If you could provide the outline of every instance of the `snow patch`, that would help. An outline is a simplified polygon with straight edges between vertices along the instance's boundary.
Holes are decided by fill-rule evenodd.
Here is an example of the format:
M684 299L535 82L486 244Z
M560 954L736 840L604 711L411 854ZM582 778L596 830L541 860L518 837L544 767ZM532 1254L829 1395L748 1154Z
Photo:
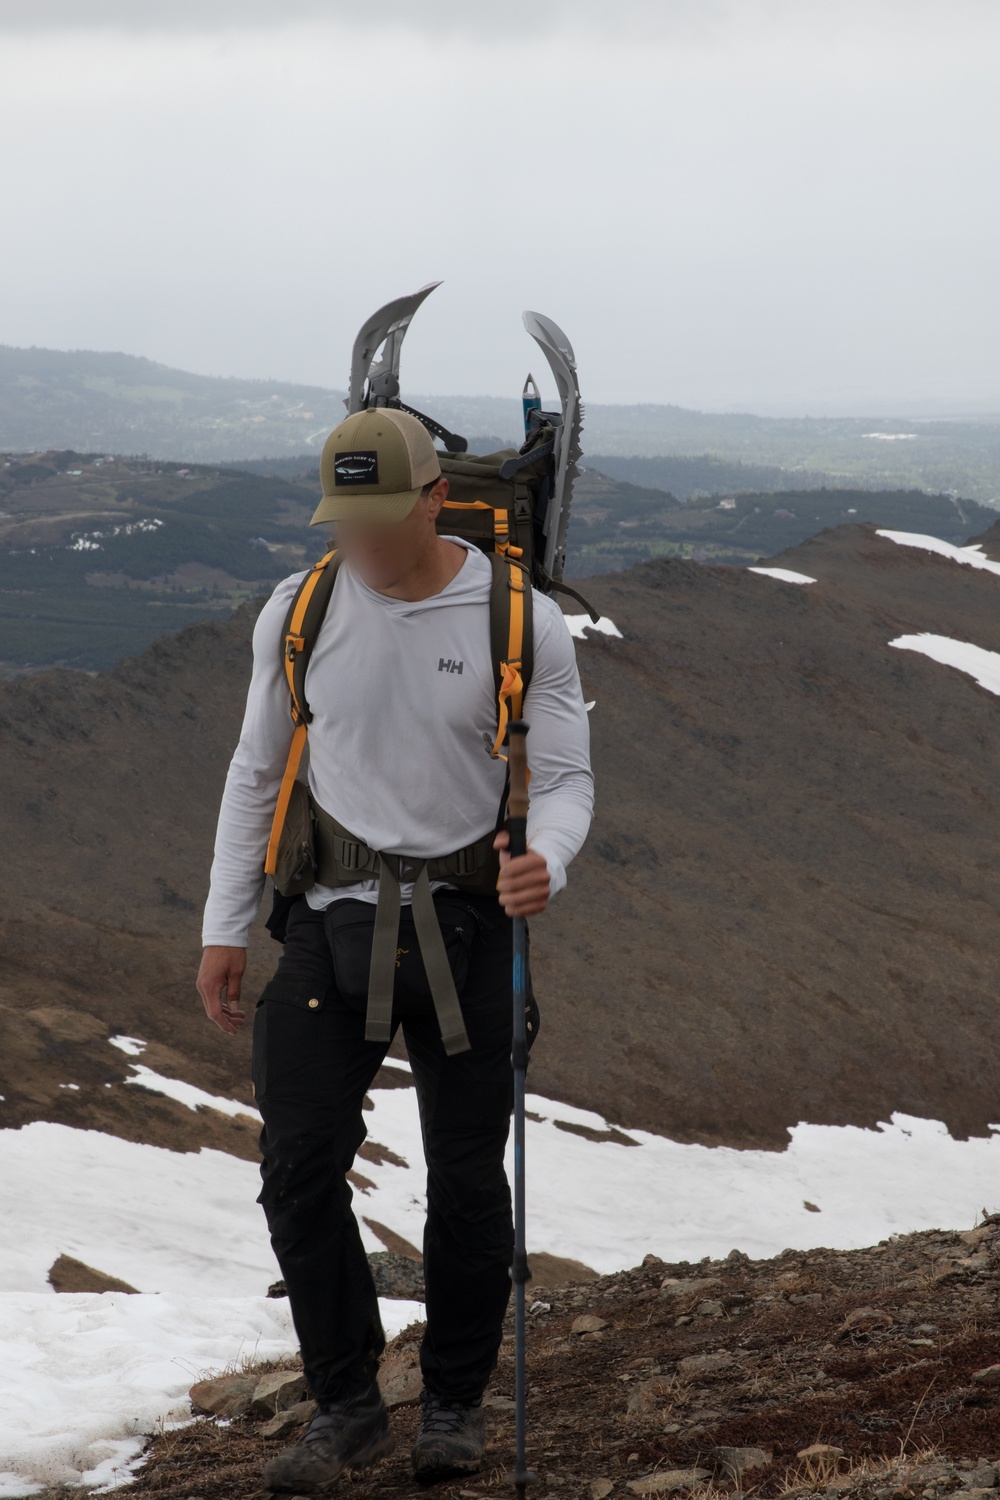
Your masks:
M132 1075L125 1079L126 1083L136 1085L171 1098L194 1111L200 1106L218 1110L231 1116L242 1115L262 1123L261 1116L254 1106L224 1097L213 1095L182 1080L173 1079L158 1073L143 1064L131 1063ZM117 1036L108 1039L112 1044L132 1057L138 1055L147 1047L147 1041L127 1036ZM78 1085L62 1085L70 1088Z
M125 1035L121 1035L108 1038L110 1044L130 1055L138 1055L148 1046L147 1041Z
M950 543L934 536L886 529L876 529L876 535L886 538L898 544L917 547L946 557L958 562L1000 574L1000 563L992 561L983 554L981 544L977 543L962 547Z
M216 1109L231 1116L242 1115L262 1123L260 1114L254 1106L220 1096L213 1095L191 1084L162 1075L142 1064L132 1064L132 1074L125 1082L165 1095L183 1104L191 1110L197 1110L198 1106Z
M81 533L73 533L73 540L67 550L87 551L92 550L102 550L102 539L123 535L130 536L134 534L153 532L165 524L161 518L146 518L130 522L117 524L107 529Z
M584 639L586 630L594 630L612 636L621 637L622 633L610 618L601 616L595 624L589 614L583 613L575 614L564 614L563 617L571 634L578 639Z
M1000 654L973 644L933 633L922 633L900 636L888 642L890 646L917 651L942 664L951 666L972 676L981 687L996 694L1000 694Z
M0 1130L0 1180L4 1185L6 1232L0 1240L0 1292L55 1294L47 1280L48 1270L60 1254L68 1254L145 1292L171 1296L195 1295L219 1297L262 1294L281 1274L268 1239L263 1209L254 1201L261 1185L258 1164L212 1149L186 1153L47 1121L36 1121L17 1129Z
M787 582L795 584L807 584L817 582L815 578L795 571L779 567L763 567L753 566L748 567L748 571L772 577Z
M246 1358L289 1358L298 1348L287 1299L194 1295L189 1291L174 1295L134 1295L120 1292L63 1294L19 1293L0 1295L0 1362L17 1376L5 1386L3 1451L0 1455L0 1496L28 1495L45 1485L100 1486L111 1489L129 1481L149 1434L193 1421L187 1391L196 1380L238 1365ZM424 1313L419 1302L381 1302L385 1333L390 1337Z

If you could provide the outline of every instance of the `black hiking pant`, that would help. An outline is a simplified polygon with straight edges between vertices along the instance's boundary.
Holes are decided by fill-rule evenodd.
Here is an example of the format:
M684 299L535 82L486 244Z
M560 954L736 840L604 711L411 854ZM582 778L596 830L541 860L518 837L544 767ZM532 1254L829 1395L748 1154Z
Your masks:
M309 1389L316 1400L337 1399L369 1384L385 1344L375 1287L352 1206L353 1192L346 1176L367 1133L363 1116L363 1098L388 1050L388 1044L364 1040L366 999L343 997L335 987L328 927L302 896L289 909L283 951L254 1011L251 1070L262 1127L259 1135L262 1187L257 1200L264 1208L273 1249L286 1284ZM496 1362L510 1290L513 1249L512 1202L503 1160L513 1107L512 1034L512 923L495 896L465 896L482 917L460 999L471 1050L450 1056L444 1054L432 1001L394 1001L392 1033L402 1026L416 1090L427 1173L427 1211L423 1241L427 1324L419 1355L424 1385L439 1397L478 1402ZM528 1046L538 1033L538 1009L528 982Z

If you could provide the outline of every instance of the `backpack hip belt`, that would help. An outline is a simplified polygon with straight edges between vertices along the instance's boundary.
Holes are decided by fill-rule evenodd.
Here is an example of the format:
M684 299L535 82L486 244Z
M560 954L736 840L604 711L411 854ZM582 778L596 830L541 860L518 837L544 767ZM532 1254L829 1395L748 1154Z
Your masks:
M316 825L316 883L333 887L354 884L366 878L378 878L385 856L349 830L309 796ZM473 842L450 853L425 859L407 855L389 856L413 866L426 865L429 878L444 880L462 889L481 894L496 894L499 871L499 852L492 847L496 829L492 829ZM401 875L400 879L409 880L411 875Z

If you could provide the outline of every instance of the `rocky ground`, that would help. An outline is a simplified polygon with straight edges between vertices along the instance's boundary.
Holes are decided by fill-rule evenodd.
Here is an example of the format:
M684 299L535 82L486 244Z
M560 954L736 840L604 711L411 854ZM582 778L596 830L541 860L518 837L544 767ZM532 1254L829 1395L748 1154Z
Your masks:
M684 1500L739 1494L772 1497L817 1493L860 1500L983 1500L1000 1491L1000 1333L996 1321L1000 1280L1000 1215L967 1232L924 1232L901 1236L859 1251L791 1251L757 1263L735 1248L725 1260L669 1264L651 1254L633 1270L529 1294L529 1460L539 1480L529 1488L533 1500L614 1500L674 1493ZM277 1447L294 1439L310 1412L299 1372L258 1366L192 1387L194 1423L155 1437L128 1493L131 1500L218 1500L261 1495L260 1468ZM416 1324L388 1346L382 1376L399 1442L395 1454L367 1472L346 1474L333 1486L361 1500L414 1495L408 1450L417 1422ZM489 1393L487 1462L480 1474L433 1487L443 1500L512 1492L506 1475L513 1458L513 1339L509 1325Z

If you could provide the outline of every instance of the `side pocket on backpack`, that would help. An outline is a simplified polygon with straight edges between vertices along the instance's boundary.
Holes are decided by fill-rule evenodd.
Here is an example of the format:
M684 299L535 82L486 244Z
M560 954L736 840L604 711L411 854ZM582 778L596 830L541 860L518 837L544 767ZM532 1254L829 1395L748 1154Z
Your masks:
M281 830L273 879L276 891L283 897L290 897L307 892L315 883L317 865L316 850L315 822L308 785L296 779L292 784L284 822Z

